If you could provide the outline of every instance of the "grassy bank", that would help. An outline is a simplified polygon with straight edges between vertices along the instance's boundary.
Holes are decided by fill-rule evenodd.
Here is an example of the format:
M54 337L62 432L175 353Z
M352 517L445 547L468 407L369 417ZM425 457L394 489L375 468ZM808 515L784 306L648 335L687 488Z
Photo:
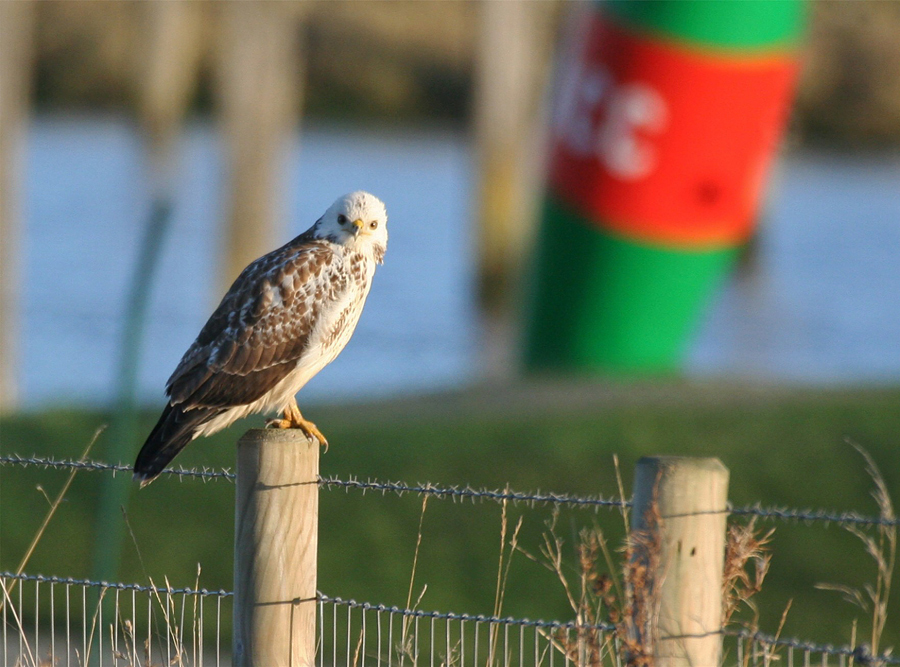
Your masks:
M322 474L496 488L509 484L515 490L617 495L612 455L619 454L627 495L635 462L641 455L663 453L720 457L731 470L730 499L736 506L754 503L877 513L862 459L844 440L849 438L869 449L881 469L896 503L900 497L900 389L847 392L676 385L620 387L547 383L515 388L492 388L392 402L308 407L307 411L333 443L322 459ZM202 566L201 586L231 588L234 485L227 482L204 483L167 478L132 494L128 517L134 536L125 547L121 581L169 578L174 585L193 584L198 561ZM421 499L330 490L322 493L319 588L329 594L405 606L422 504ZM784 632L823 642L848 642L852 620L859 616L861 637L867 630L866 615L831 593L813 588L818 581L859 587L874 580L875 568L858 540L839 527L776 522L771 573L759 598L762 629L774 631L787 601L795 599ZM500 505L430 500L424 514L416 594L427 584L421 608L492 614L500 536ZM102 472L81 472L26 570L75 577L89 576L92 512ZM0 569L13 569L45 514L48 503L65 481L66 472L0 467ZM6 416L2 423L2 452L57 457L77 456L105 415L80 410ZM520 554L513 556L503 613L519 616L569 618L564 592L553 574ZM233 466L233 442L252 421L192 445L177 462L187 466ZM560 531L571 548L579 527L598 524L615 548L621 544L623 519L614 511L567 510L559 516ZM535 555L551 509L510 507L510 521L524 516L520 542ZM898 590L891 606L887 643L900 644ZM156 418L155 410L143 416L144 433Z

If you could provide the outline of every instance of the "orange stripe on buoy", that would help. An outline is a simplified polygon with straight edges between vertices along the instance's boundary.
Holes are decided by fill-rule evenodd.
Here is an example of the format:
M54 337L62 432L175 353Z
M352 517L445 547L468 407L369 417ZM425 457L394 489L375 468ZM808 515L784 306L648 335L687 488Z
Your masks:
M563 72L567 72L556 113L551 154L550 184L555 194L600 226L629 238L674 245L700 246L731 245L745 241L751 230L765 176L784 123L798 65L786 55L740 58L731 53L725 58L669 41L654 41L631 33L595 14Z

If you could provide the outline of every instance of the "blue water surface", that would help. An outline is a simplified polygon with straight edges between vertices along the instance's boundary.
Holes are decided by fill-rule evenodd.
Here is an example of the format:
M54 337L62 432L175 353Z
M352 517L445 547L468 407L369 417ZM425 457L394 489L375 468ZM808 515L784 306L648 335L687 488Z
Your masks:
M900 382L900 159L899 155L841 156L801 153L785 156L774 176L758 242L751 258L724 287L699 328L685 368L688 375L811 384ZM473 157L468 135L447 130L379 131L343 128L307 128L288 150L286 221L277 234L280 243L306 229L338 195L357 189L370 190L387 203L391 239L385 265L379 271L359 327L343 354L301 392L305 399L342 400L446 389L477 381L483 374L481 329L473 291ZM101 405L112 400L127 290L148 208L141 139L124 119L47 117L34 120L28 138L22 293L20 388L24 407L36 407L53 402ZM180 148L175 211L152 296L139 371L139 399L147 403L162 403L164 382L222 295L217 260L222 248L223 190L222 148L213 125L189 124Z

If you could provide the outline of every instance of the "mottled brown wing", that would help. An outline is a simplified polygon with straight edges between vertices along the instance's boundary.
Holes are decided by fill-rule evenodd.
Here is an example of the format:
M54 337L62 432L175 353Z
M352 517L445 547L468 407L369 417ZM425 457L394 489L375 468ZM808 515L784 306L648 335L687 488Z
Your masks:
M291 372L308 347L309 338L323 309L347 287L347 280L333 252L324 241L308 241L298 245L289 244L259 259L243 271L201 331L197 339L184 356L167 384L170 402L188 407L224 407L248 404L260 398Z

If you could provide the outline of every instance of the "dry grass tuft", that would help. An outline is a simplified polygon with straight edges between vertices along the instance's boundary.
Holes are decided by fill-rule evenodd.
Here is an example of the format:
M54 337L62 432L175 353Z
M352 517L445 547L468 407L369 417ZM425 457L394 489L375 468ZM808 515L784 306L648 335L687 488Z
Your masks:
M609 625L614 627L610 632L587 626L575 634L564 629L545 635L564 657L579 667L596 667L625 664L629 667L653 667L661 581L656 578L661 566L663 522L655 496L646 513L640 530L632 529L626 520L626 544L615 561L599 527L581 530L576 548L578 581L573 581L572 568L564 565L564 543L557 531L558 512L554 513L548 524L539 559L519 548L526 556L554 572L561 583L579 626ZM753 611L753 619L745 625L758 630L758 615L752 598L762 589L771 560L768 550L774 530L759 532L754 519L747 524L729 527L726 549L722 597L723 625L731 622L739 609L745 606ZM780 621L783 626L790 603ZM777 659L773 652L767 659Z
M756 516L746 524L734 524L729 527L726 545L722 598L723 605L722 616L723 626L727 626L740 607L745 606L751 609L754 617L752 625L758 625L758 610L752 598L762 590L763 583L769 570L772 555L767 551L775 528L761 535L756 529ZM752 569L747 568L752 564Z
M539 557L520 547L516 548L528 558L553 572L561 584L579 627L575 632L565 629L541 633L566 660L579 667L617 666L623 663L631 667L652 667L652 612L658 593L652 583L651 573L658 567L661 549L661 536L657 529L661 520L655 500L647 517L647 528L639 531L631 530L625 505L622 510L626 531L626 545L620 552L624 562L614 559L603 531L596 525L580 530L575 548L576 566L573 570L565 561L565 543L558 531L559 509L555 508L544 533ZM617 474L621 497L625 499L616 461Z
M659 587L654 575L659 569L662 550L662 518L659 512L656 496L644 516L644 528L640 530L629 530L625 550L624 577L627 593L623 639L625 664L631 667L653 667L654 657L656 619L653 612L659 608Z
M775 530L771 529L764 533L756 527L757 518L753 517L747 524L734 524L729 526L726 541L722 596L722 627L728 626L742 607L749 609L753 618L740 624L752 633L759 632L759 611L753 599L761 591L771 563L770 543ZM746 649L741 667L760 664L767 665L779 660L776 645L763 645L754 652ZM780 637L793 601L789 600L782 614L775 638Z
M523 522L523 517L519 517L508 545L509 549L507 554L507 539L509 521L508 514L508 501L504 499L501 510L500 547L493 616L500 617L502 613L508 577L513 555L519 549L518 538ZM489 640L489 648L486 666L490 667L494 665L497 655L499 636L499 626L493 624L490 629ZM508 486L504 489L508 494L510 490Z
M33 553L44 534L51 520L60 506L73 481L78 469L73 467L66 481L60 490L55 500L51 501L43 488L39 485L37 489L48 500L49 506L48 512L17 567L16 574L19 575L23 573ZM83 463L87 458L96 441L106 428L105 424L97 428L78 461ZM12 580L0 599L0 611L5 607L7 597L11 595L18 581Z
M844 528L859 539L876 565L876 575L874 585L870 583L859 589L844 585L824 583L817 584L816 588L839 592L844 599L857 606L864 612L871 615L871 628L868 646L860 646L862 654L879 655L883 632L886 625L889 600L893 574L896 566L897 544L897 527L893 525L878 525L873 533L865 531L854 525L848 525ZM896 520L893 504L884 479L873 459L866 449L856 444L849 442L863 458L866 464L866 471L872 480L874 487L871 493L879 508L879 516L886 521ZM852 631L856 634L855 624Z
M612 561L605 537L598 526L581 530L576 548L577 564L577 584L570 581L572 573L566 571L564 541L560 536L557 528L559 512L556 508L547 524L548 529L544 534L538 558L521 547L517 549L531 560L547 568L556 575L562 586L577 623L581 627L575 632L563 628L540 632L565 659L580 667L598 667L605 664L615 665L617 655L616 640L619 633L602 631L599 626L604 623L620 626L622 617L622 588L615 575L616 569ZM604 561L608 569L600 568Z
M418 608L427 590L427 584L423 586L414 604L412 601L419 555L423 534L424 520L427 508L428 496L423 497L411 572L406 608L414 610ZM405 615L402 621L400 641L395 647L402 667L408 659L415 664L418 658L415 652L412 633L412 619ZM360 636L360 646L362 641L362 636ZM359 645L356 652L358 656Z

